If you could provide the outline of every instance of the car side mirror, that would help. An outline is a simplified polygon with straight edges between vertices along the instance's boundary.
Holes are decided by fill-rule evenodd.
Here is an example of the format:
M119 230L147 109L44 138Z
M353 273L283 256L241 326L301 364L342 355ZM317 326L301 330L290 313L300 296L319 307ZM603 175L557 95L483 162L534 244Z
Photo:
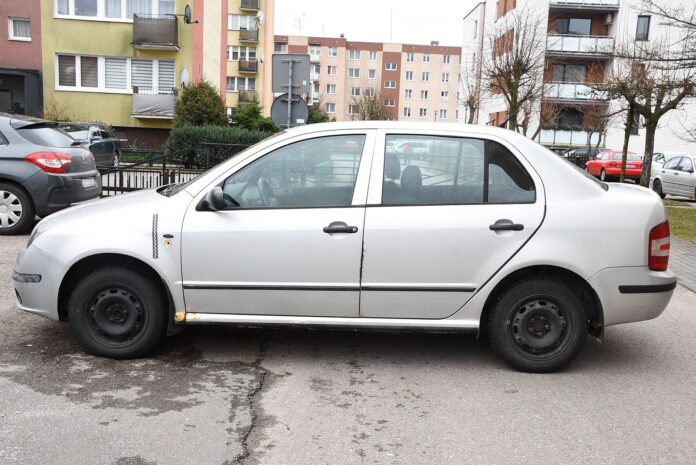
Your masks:
M224 196L222 188L218 186L211 189L201 200L196 207L196 211L216 211L223 210L227 207L224 201Z

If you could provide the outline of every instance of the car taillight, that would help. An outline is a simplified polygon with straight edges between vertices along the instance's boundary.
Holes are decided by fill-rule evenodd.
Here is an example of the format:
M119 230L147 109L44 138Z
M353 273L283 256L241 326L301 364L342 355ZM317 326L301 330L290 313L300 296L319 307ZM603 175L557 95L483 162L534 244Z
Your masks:
M71 164L72 160L68 154L52 152L35 152L25 157L25 160L34 164L44 171L50 173L65 173L65 165Z
M649 235L649 269L652 271L666 271L668 266L670 247L670 235L669 222L666 221L652 228Z

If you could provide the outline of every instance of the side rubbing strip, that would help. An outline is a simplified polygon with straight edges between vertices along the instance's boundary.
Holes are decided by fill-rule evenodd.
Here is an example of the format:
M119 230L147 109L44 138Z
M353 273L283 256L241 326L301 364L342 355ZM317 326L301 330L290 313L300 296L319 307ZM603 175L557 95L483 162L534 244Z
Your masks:
M154 213L152 223L152 241L153 255L153 259L157 259L158 257L158 215L157 213Z
M677 282L675 281L670 283L657 285L623 285L619 286L619 292L623 294L653 293L658 293L671 291L676 288Z

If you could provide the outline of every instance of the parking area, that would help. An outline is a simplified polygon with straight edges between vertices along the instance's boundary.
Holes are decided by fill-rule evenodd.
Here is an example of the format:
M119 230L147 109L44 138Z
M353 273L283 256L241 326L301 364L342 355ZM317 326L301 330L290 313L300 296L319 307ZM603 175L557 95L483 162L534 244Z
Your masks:
M126 465L179 464L339 464L366 463L427 464L435 463L692 464L696 451L696 338L696 295L680 285L667 311L656 320L607 329L604 343L589 339L579 358L566 371L552 375L520 374L503 365L482 339L452 334L406 334L196 327L166 341L154 357L132 361L114 361L85 355L69 334L68 326L21 313L16 307L10 277L15 256L28 237L0 237L0 439L0 464L107 464Z

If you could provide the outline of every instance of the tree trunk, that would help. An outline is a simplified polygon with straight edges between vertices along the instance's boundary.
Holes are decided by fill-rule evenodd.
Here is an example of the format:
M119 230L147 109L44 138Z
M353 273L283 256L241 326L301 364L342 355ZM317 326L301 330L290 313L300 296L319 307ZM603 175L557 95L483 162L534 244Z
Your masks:
M655 134L657 127L657 122L646 121L645 149L644 153L642 170L640 182L640 185L644 187L649 187L651 172L652 154L654 150Z
M623 145L622 150L622 157L620 177L619 181L622 183L625 181L625 173L627 158L628 149L631 132L633 128L634 120L634 113L635 109L633 105L629 105L627 115L627 119L625 128Z
M475 105L471 104L468 105L469 113L467 124L474 124L475 114L477 109Z

